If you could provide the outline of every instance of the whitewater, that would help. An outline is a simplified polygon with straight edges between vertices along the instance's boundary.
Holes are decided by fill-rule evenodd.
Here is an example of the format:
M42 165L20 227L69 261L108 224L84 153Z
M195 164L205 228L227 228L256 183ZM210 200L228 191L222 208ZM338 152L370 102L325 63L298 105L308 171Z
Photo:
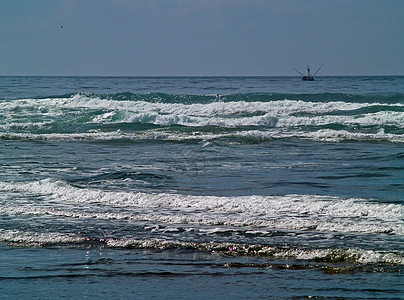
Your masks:
M34 297L44 299L58 296L75 298L86 297L99 293L106 297L137 298L160 298L163 289L167 298L228 298L242 295L246 298L318 298L397 299L403 294L402 277L404 262L404 76L369 76L365 77L319 77L313 82L303 82L297 77L2 77L0 85L0 289L5 298Z

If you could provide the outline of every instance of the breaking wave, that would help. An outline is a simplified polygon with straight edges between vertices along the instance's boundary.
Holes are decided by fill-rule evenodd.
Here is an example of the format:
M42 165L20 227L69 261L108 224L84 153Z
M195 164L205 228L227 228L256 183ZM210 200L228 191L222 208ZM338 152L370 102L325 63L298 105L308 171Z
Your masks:
M18 199L8 205L1 205L0 210L1 214L14 215L43 215L73 218L108 220L134 220L158 223L216 226L245 227L296 230L308 230L325 232L358 233L385 233L391 235L404 235L404 222L401 218L404 214L404 207L399 204L387 204L372 202L360 199L313 195L251 196L224 197L212 196L196 196L179 194L105 191L100 189L76 187L62 181L46 179L40 181L25 183L0 183L0 191L20 195L30 195L43 200L19 203Z
M0 101L0 114L4 116L0 124L0 138L6 140L105 140L160 140L164 141L205 140L217 140L232 143L255 143L282 138L294 138L328 142L355 141L384 141L398 143L404 142L404 104L400 103L404 97L399 95L387 96L353 96L341 94L294 95L274 94L199 95L140 94L122 93L109 95L77 94L45 98L4 100Z
M177 249L209 252L213 254L229 255L234 256L255 256L266 257L270 259L282 260L313 261L320 263L351 263L365 265L379 265L400 266L404 265L404 253L348 248L350 249L326 248L311 249L284 247L275 247L259 244L226 243L214 242L186 242L152 239L136 239L94 238L56 233L48 233L44 234L33 232L22 232L15 230L6 230L0 229L0 242L6 243L12 246L25 247L39 246L44 247L49 247L63 245L82 247L87 247L91 245L104 246L112 248L145 249L158 250ZM349 265L344 265L334 268L330 266L324 265L325 271L329 273L333 272L337 273L351 270L356 267ZM243 265L235 265L229 264L228 267L243 267ZM269 262L268 265L259 265L256 267L268 267L272 265ZM252 267L250 264L245 267Z

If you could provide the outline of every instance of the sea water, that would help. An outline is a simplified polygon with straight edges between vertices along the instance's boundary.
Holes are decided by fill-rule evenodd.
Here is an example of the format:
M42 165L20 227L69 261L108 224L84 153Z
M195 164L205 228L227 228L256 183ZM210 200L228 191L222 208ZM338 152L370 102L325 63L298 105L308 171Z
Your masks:
M372 77L318 77L314 82L305 82L296 77L0 77L0 299L114 298L125 299L155 298L196 299L262 298L285 299L317 298L398 299L404 297L403 274L404 254L404 76Z

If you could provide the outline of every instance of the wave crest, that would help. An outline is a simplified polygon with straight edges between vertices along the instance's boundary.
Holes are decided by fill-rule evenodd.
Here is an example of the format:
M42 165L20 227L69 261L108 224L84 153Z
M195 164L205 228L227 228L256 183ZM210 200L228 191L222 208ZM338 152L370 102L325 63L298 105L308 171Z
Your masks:
M404 105L399 103L360 102L342 101L303 101L296 95L297 100L281 99L273 99L273 95L263 94L252 96L247 94L237 100L228 96L202 96L153 94L141 95L125 94L104 96L100 95L76 94L63 98L19 99L0 102L0 114L6 116L0 123L0 138L5 139L37 140L80 139L85 140L148 139L169 141L226 139L231 142L237 142L246 138L254 142L267 141L276 138L299 138L320 141L373 141L404 142Z
M20 205L0 206L0 212L10 215L21 214L51 215L75 218L87 218L127 220L135 220L173 224L218 225L245 227L297 230L308 230L350 233L384 233L396 235L404 235L404 223L402 219L404 212L404 206L397 204L383 204L370 202L360 199L313 195L253 196L222 197L214 196L198 196L164 193L160 194L136 192L123 192L107 191L91 188L80 188L72 186L64 182L51 180L44 180L24 184L0 182L0 190L7 192L33 193L53 203L51 211L46 205ZM74 206L75 202L84 205L85 209ZM99 209L99 204L103 204L103 210ZM69 202L73 207L69 208Z

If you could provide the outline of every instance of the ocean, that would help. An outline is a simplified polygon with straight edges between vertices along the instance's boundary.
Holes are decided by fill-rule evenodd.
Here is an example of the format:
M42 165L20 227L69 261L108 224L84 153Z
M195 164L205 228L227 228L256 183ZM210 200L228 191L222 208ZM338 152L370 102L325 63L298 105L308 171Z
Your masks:
M404 299L404 76L318 77L311 83L296 77L3 77L0 82L0 299L58 299L62 298L141 299Z

